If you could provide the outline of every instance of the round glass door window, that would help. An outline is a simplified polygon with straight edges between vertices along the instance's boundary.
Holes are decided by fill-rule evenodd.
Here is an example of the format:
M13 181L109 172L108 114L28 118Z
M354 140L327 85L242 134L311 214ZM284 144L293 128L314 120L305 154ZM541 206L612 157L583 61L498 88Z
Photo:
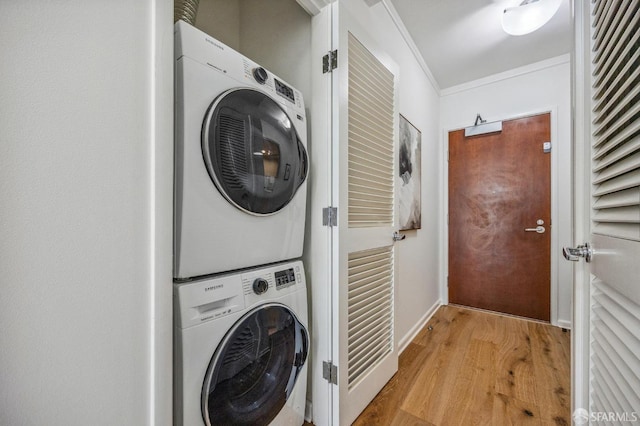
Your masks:
M248 313L232 327L213 356L207 371L202 392L202 412L206 425L249 425L268 424L275 418L291 395L299 374L307 358L309 341L306 329L286 306L278 304L268 304L259 307Z
M203 156L209 174L215 185L224 197L234 205L244 211L255 214L264 215L275 213L287 205L305 180L308 169L308 159L306 151L291 120L283 108L275 101L263 93L252 89L233 89L222 94L210 105L203 124L202 139Z

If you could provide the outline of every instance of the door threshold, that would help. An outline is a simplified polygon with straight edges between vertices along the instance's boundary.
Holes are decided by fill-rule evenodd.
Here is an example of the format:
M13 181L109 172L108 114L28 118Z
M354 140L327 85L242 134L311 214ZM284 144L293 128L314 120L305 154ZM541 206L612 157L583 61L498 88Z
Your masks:
M447 305L454 307L464 309L477 311L495 315L500 316L523 320L547 325L552 325L551 322L522 316L495 311L474 307L462 305L451 303Z

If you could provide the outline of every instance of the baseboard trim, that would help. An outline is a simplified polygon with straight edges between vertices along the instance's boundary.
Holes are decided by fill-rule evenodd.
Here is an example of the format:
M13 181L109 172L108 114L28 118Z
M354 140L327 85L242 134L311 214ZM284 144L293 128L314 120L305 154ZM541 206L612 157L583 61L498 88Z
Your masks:
M427 311L421 318L409 331L398 343L398 354L401 354L420 331L427 323L431 318L438 308L442 305L442 301L439 298L434 305L427 310Z
M558 320L557 322L557 326L562 328L570 330L572 329L572 325L571 321L563 320Z
M310 423L312 423L312 403L311 401L307 399L306 401L305 408L305 414L304 418L305 422Z

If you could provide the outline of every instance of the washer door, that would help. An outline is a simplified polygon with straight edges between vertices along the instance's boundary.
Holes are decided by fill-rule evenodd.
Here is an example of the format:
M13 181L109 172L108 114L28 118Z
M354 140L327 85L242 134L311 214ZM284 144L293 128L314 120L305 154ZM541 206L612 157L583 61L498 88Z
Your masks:
M202 139L203 156L209 175L218 189L233 205L246 212L261 215L273 214L287 205L293 198L297 190L306 178L308 167L307 153L290 118L281 105L262 92L250 89L232 89L219 96L209 107L203 124Z
M280 411L291 394L299 374L307 358L309 340L307 331L289 308L280 304L265 304L251 311L241 318L229 331L213 356L207 371L202 392L202 413L206 425L224 425L229 424L240 425L269 424Z

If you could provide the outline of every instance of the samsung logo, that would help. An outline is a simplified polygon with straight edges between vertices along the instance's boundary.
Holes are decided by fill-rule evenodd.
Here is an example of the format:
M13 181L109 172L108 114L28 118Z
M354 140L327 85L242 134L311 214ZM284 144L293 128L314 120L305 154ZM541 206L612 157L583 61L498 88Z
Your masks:
M221 50L224 50L224 47L221 45L215 42L211 39L207 38L205 38L205 41L213 45Z
M217 284L219 285L208 286L210 287L205 287L204 291L207 292L209 291L222 289L225 286L222 284Z

